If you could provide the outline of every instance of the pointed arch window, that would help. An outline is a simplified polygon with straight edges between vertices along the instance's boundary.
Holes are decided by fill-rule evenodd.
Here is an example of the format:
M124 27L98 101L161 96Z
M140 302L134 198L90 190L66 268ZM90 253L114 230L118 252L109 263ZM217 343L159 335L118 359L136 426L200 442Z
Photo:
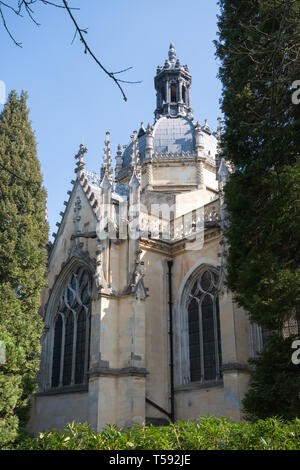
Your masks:
M67 386L87 383L87 375L89 356L89 341L90 319L91 295L91 275L85 267L80 266L70 275L62 292L58 303L55 322L53 332L54 330L52 357L51 386L56 387Z
M189 350L189 373L191 382L205 382L219 380L221 377L221 346L220 323L219 305L217 289L218 276L217 272L209 268L205 268L200 274L191 286L187 299L188 344Z

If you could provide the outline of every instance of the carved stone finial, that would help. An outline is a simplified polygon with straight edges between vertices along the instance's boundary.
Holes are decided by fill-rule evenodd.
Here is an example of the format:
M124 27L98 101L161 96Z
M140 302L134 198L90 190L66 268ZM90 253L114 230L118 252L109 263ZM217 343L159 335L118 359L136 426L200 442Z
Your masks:
M115 171L115 176L117 180L118 176L118 175L122 168L122 148L120 144L118 144L118 148L117 153L115 158L116 162Z
M137 134L137 130L133 131L133 135L131 136L132 142L131 165L130 163L132 174L135 172L139 180L141 177L141 172L140 157L139 152Z
M131 165L134 169L136 167L137 147L137 131L135 130L131 136L132 147L131 158Z
M153 134L153 128L150 124L149 122L147 126L146 134L152 136Z
M211 131L210 127L208 123L208 119L205 119L205 123L203 129L204 130L208 133L211 133Z
M110 137L110 133L108 130L106 133L105 147L104 152L104 161L108 168L111 164L111 151L110 147L111 147Z
M80 144L79 150L77 154L75 155L75 159L78 160L76 164L75 173L79 173L84 169L85 163L83 159L85 153L87 153L88 149L82 144Z
M171 43L170 46L168 54L169 60L171 64L175 63L176 59L176 52L175 47L173 43Z
M201 126L199 121L198 120L195 126L195 130L197 133L201 132Z
M138 138L142 137L144 134L145 136L146 130L144 126L144 124L142 121L141 124L138 134Z
M106 172L107 176L110 181L111 184L113 180L113 172L111 158L111 150L110 133L108 130L106 133L105 146L104 151L103 162L101 168L101 179L102 181Z

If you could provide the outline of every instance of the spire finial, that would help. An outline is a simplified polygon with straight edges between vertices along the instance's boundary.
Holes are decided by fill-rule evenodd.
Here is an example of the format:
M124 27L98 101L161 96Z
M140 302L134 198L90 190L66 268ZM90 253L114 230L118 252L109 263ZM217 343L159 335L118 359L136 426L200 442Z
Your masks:
M203 128L206 132L210 134L211 132L208 122L208 119L205 119L205 123Z
M105 174L107 173L108 178L111 183L112 183L113 177L113 170L111 164L111 150L110 133L108 130L106 133L105 145L104 152L103 161L101 169L101 173L100 178L102 182L103 179Z
M171 63L175 63L176 59L176 52L175 47L173 43L171 43L170 46L168 54L169 58L169 60Z
M133 131L133 135L131 136L132 142L131 164L130 164L132 172L133 173L135 172L138 179L140 179L141 175L141 170L139 154L138 142L137 135L137 130Z
M76 164L77 167L74 172L79 174L84 168L85 163L83 158L85 153L87 153L88 149L82 144L80 144L79 150L77 154L75 155L75 159L79 161Z
M122 167L122 148L120 144L118 144L118 148L116 156L115 176L116 180L117 180L119 172L121 171Z
M110 139L110 133L108 130L106 133L105 147L104 152L105 150L105 155L104 160L107 165L108 169L111 165L111 152L110 148L111 144Z

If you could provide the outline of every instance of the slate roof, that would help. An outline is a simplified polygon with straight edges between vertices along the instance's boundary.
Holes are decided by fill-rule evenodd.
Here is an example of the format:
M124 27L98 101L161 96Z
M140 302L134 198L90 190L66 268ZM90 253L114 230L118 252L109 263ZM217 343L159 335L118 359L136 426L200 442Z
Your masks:
M195 142L194 122L186 117L180 117L172 118L164 116L156 121L153 127L154 147L155 154L173 153L190 152L194 152ZM203 138L205 149L205 153L212 158L215 157L217 149L217 140L214 134L206 131L203 125ZM130 164L131 160L132 146L131 142L126 148L123 154L123 168L127 168ZM145 156L146 135L143 135L138 138L138 145L141 161L142 162ZM160 158L164 158L162 154Z

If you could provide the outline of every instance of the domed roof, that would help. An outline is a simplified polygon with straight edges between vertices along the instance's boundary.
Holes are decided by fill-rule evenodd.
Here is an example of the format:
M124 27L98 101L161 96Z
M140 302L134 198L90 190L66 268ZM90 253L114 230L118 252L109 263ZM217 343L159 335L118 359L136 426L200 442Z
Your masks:
M194 152L195 148L195 130L193 121L186 117L181 117L171 118L163 116L155 122L153 129L153 142L155 154L161 154L162 159L164 153ZM213 159L215 157L217 150L217 140L215 135L210 130L206 123L206 125L202 127L203 134L204 152L207 156ZM144 133L138 139L138 146L141 163L145 156L146 137ZM130 164L132 151L132 142L126 148L123 154L123 168L127 168Z
M217 151L217 140L218 132L212 133L206 119L204 126L201 127L198 123L196 129L193 120L192 108L190 106L190 97L191 77L187 66L182 66L178 58L176 61L176 51L173 43L171 43L168 55L169 59L165 63L164 67L158 67L155 82L157 105L155 112L155 122L153 126L153 138L154 156L155 160L171 160L174 155L175 160L194 157L196 136L199 131L199 125L202 131L202 141L204 148L204 156L214 164ZM147 131L141 123L141 127L138 133L134 132L131 143L126 148L122 157L122 166L123 170L122 175L126 173L126 169L130 166L134 144L136 150L136 137L141 164L145 157L146 139Z
M192 121L187 118L181 117L174 118L162 117L156 121L153 127L154 153L163 153L194 152L194 126ZM145 149L146 139L145 135L143 135L137 139L141 162L145 156ZM131 161L132 143L125 149L123 156L123 167L128 167Z
M165 152L194 152L194 126L191 120L183 117L172 118L162 117L155 124L153 133L154 141L154 152L158 153Z

